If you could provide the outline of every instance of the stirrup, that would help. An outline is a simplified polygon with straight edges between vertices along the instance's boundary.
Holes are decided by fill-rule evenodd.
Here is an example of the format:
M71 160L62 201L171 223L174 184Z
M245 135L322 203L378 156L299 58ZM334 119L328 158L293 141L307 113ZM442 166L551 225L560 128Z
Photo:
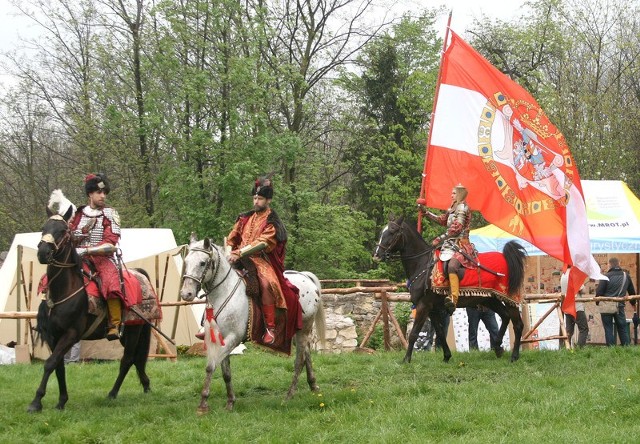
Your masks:
M444 305L449 315L453 315L455 311L456 307L456 305L453 301L448 295L444 300Z
M261 341L265 344L270 345L274 344L275 340L275 335L272 329L268 328L267 327L264 335Z
M120 333L119 329L115 327L111 327L108 331L107 336L106 335L107 340L111 341L120 339Z

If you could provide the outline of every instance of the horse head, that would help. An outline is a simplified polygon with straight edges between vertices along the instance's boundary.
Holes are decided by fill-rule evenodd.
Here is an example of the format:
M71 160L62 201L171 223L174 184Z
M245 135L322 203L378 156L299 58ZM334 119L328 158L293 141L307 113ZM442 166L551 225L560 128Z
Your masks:
M400 251L404 244L403 228L404 216L400 216L397 220L395 217L391 216L388 224L383 229L379 240L374 251L373 256L374 261L385 261L389 259L391 254Z
M221 258L220 252L212 242L208 238L198 241L194 234L192 234L187 254L184 259L184 266L183 279L180 291L180 298L187 301L192 301L201 290L207 291L207 283L212 281L215 275L215 271Z
M70 255L73 248L72 241L72 234L68 224L69 219L73 213L73 209L70 206L68 210L64 215L54 213L47 207L47 214L49 218L43 227L42 236L37 248L38 250L37 255L38 259L41 264L49 264L58 258L63 254L66 254L66 260Z

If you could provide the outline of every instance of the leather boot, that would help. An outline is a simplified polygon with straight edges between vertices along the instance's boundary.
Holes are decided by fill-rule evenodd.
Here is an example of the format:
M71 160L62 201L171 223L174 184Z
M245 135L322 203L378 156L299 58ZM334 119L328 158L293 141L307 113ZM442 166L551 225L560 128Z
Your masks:
M107 299L107 303L109 315L109 325L107 335L107 339L110 341L115 340L120 338L119 330L121 323L122 310L121 303L120 299L116 298L110 298L112 299Z
M273 304L271 305L262 305L265 327L265 333L262 339L263 344L273 344L275 341L275 305Z
M445 297L445 307L450 315L454 315L453 314L456 308L459 295L459 279L457 273L452 273L448 275L450 284L450 293L451 297Z

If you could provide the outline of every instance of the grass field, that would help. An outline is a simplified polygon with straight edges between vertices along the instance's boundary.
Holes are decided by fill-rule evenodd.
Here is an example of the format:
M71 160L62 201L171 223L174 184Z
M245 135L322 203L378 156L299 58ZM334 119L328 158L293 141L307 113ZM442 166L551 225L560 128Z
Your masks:
M276 443L410 443L443 442L485 443L640 442L640 347L591 348L575 351L523 351L520 361L511 365L506 356L499 360L489 352L455 353L450 363L444 364L440 353L415 352L412 364L401 364L403 352L380 352L373 354L312 355L321 392L313 395L302 377L295 398L283 403L294 361L249 347L245 354L232 357L233 382L238 400L234 412L224 411L226 397L220 372L216 370L210 398L211 412L205 416L196 415L204 373L204 358L186 357L174 362L154 360L147 365L153 392L144 395L134 373L129 374L116 401L106 398L117 373L117 362L73 364L67 367L70 398L64 411L54 409L59 391L54 377L50 379L42 413L26 414L42 374L42 363L0 366L0 443L236 443L253 442Z

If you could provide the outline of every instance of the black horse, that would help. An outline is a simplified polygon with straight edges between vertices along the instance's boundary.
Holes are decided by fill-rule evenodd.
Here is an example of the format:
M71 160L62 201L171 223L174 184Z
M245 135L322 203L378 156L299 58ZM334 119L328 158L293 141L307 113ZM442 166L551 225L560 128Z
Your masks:
M89 304L82 273L81 260L74 247L73 235L67 223L72 214L71 207L64 216L54 214L47 208L48 219L43 228L42 235L37 254L39 262L47 265L48 291L47 300L41 303L38 312L36 330L41 340L47 343L52 352L51 356L44 362L44 374L35 396L28 408L28 412L38 412L42 410L42 402L50 375L55 370L59 388L59 398L56 408L62 410L68 400L64 356L69 349L80 339L92 340L106 338L107 315L101 320L88 312ZM119 373L114 385L107 396L115 400L124 379L132 365L135 365L144 393L150 391L150 382L145 370L150 344L151 328L148 323L133 325L125 325L120 341L124 348L124 353L120 363ZM143 273L149 286L148 274Z
M408 348L403 362L410 362L415 342L428 315L431 317L438 337L442 338L442 343L445 363L451 358L451 352L446 340L446 334L441 314L444 307L444 295L435 291L443 292L442 288L434 289L430 280L435 261L433 252L434 248L427 244L414 226L409 224L401 217L396 220L391 218L389 223L383 230L379 241L373 255L374 260L388 260L392 253L399 253L408 281L408 288L412 301L416 306L415 322L409 337ZM524 325L518 307L524 276L526 250L515 241L509 241L503 249L504 259L500 258L501 266L493 266L492 271L502 274L502 288L482 288L475 286L471 291L461 287L457 306L462 307L482 305L496 312L502 318L497 344L494 349L499 358L503 352L501 344L510 319L513 324L515 339L511 358L512 362L518 360L522 333ZM502 255L499 253L486 253L486 255ZM478 273L488 273L483 270L477 270ZM483 253L478 260L482 263ZM493 279L497 279L495 275L491 275Z

